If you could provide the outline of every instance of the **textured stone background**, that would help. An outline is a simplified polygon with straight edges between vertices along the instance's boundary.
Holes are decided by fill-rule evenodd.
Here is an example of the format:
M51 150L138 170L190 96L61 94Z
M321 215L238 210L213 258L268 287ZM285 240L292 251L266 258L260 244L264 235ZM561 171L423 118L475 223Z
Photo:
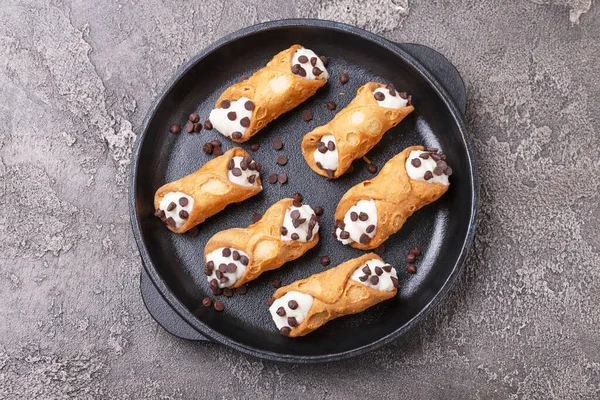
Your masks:
M257 1L105 0L1 0L0 11L0 169L0 398L132 398L355 398L466 399L600 398L600 84L600 6L589 0L454 1L410 0ZM448 300L408 339L352 361L322 366L288 366L256 361L217 345L194 345L174 338L157 326L144 309L138 290L140 263L128 221L125 183L132 142L149 105L178 66L212 41L234 30L262 21L291 17L316 17L334 19L364 27L394 40L423 43L440 51L455 63L465 80L469 93L468 123L480 162L482 206L476 241L462 278Z

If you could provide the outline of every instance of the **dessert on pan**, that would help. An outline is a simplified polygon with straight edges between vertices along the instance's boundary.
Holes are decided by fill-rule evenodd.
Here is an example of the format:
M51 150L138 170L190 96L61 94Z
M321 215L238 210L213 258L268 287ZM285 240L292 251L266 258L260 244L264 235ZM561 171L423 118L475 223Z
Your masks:
M316 128L304 136L302 143L302 153L306 161L312 170L321 175L331 179L339 178L350 168L352 161L363 156L376 145L387 131L396 125L412 112L411 97L405 93L396 91L393 85L369 82L358 89L356 97L327 124Z
M261 164L253 160L246 151L238 147L230 150L220 156L209 161L196 171L178 180L165 184L157 190L154 199L155 216L161 219L170 230L176 233L184 233L213 215L221 211L229 204L243 201L257 194L263 190L259 174L262 168Z
M316 245L319 240L319 218L310 206L302 203L302 194L296 193L293 198L285 198L272 205L259 221L245 228L233 228L216 233L207 243L204 250L205 264L204 271L212 291L217 292L224 287L236 288L256 278L264 272L278 268L290 261L298 258Z
M267 65L256 72L249 78L233 85L226 89L217 100L215 107L210 114L209 119L213 127L221 133L236 142L244 142L248 140L269 123L284 113L294 108L315 94L318 89L327 83L328 73L322 60L313 51L296 44L274 56Z
M409 216L421 208L435 201L449 189L449 177L452 173L452 169L445 161L445 155L432 148L426 150L421 146L413 146L407 148L387 162L375 178L361 182L346 192L338 204L335 214L335 226L333 235L344 244L363 250L374 249L383 243L391 235L399 231Z
M385 263L380 257L373 253L369 253L357 258L349 260L333 268L298 281L278 289L273 296L274 300L269 309L274 322L282 335L293 337L303 336L315 330L331 320L342 316L359 313L379 303L395 296L397 292L398 282L396 271L391 265Z

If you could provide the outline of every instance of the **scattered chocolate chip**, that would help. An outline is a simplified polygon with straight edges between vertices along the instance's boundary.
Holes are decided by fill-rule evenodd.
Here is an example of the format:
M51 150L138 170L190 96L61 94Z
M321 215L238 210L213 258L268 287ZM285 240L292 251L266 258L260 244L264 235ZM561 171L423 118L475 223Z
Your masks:
M255 223L261 220L262 216L262 214L258 213L254 212L256 213L253 213L252 219L253 223Z
M321 56L318 58L320 58L324 66L327 66L328 64L328 58L325 56Z
M283 173L285 174L280 174L277 179L280 184L284 184L287 183L288 179L288 178L287 174Z
M429 147L425 149L427 150L425 151L432 153L437 153L439 149L434 147Z
M194 129L194 125L193 123L188 121L185 126L185 131L188 133L192 133Z
M383 101L385 99L385 95L381 92L375 92L374 94L374 98L378 101Z
M371 276L369 280L372 285L377 285L379 282L379 277L376 275L372 275L374 276Z
M299 235L296 233L292 233L291 238L293 240L299 240Z
M187 232L190 237L194 238L198 236L199 234L199 229L196 227L194 227L187 231Z
M339 235L340 238L346 240L344 239L348 239L350 236L349 232L345 231L341 231Z
M211 290L212 294L216 296L220 296L222 293L222 288L221 290L218 286L214 288L211 288Z
M162 219L163 218L165 217L165 212L161 209L159 209L155 211L154 216L155 216Z
M288 307L293 310L297 309L298 308L298 304L297 301L293 300L290 300L288 303Z
M213 152L212 154L216 157L223 155L223 152L221 147L214 147L213 145Z
M227 297L232 297L233 295L233 290L230 288L228 287L223 289L223 295Z
M283 142L279 139L274 139L273 144L274 149L277 150L281 150L283 147Z
M382 268L383 270L387 272L391 272L392 268L391 265L384 265Z
M438 176L439 176L443 175L444 171L444 168L440 167L441 166L436 166L433 171L434 174Z
M272 285L274 289L275 287L276 289L281 287L282 283L280 279L276 279L272 281Z
M355 211L351 212L350 217L353 222L358 220L358 215Z
M420 158L425 159L429 159L430 156L429 153L421 153L419 156Z
M233 111L228 113L227 112L227 116L229 120L234 121L237 119L237 115L236 112Z
M324 212L324 208L320 206L316 206L314 209L315 215L317 216L321 216Z
M199 122L200 118L198 114L199 113L193 113L189 115L189 121L193 123L195 123Z
M273 173L268 178L268 182L272 184L274 184L278 181L278 177L277 174Z
M359 216L358 216L361 222L362 220L363 222L368 220L368 214L364 213L365 212L360 212Z
M297 326L297 321L295 317L288 317L287 321L289 326L293 327Z
M213 302L211 301L213 300L208 297L205 297L202 302L205 307L211 307Z
M406 254L405 259L408 263L414 263L416 259L416 258L415 254L411 253L407 253L409 254Z
M411 163L413 167L418 168L420 167L422 163L420 159L419 158L415 158L411 160Z
M285 336L289 336L290 332L291 334L291 329L289 327L285 326L280 329L280 334L284 335Z
M312 120L312 114L310 110L306 109L307 110L303 110L301 116L304 121L307 122L311 120Z
M205 154L212 154L213 150L213 147L211 143L205 143L203 147L203 150Z
M221 147L222 143L218 140L215 139L210 142L213 146L214 147Z
M366 232L368 233L372 233L375 229L376 228L375 225L370 225L366 228Z
M243 295L247 293L247 286L245 285L243 285L235 289L236 294L241 295Z
M227 164L227 168L228 170L232 170L235 166L235 162L233 158L229 160Z
M231 256L231 249L229 248L224 248L222 251L222 255L223 257L227 257Z
M214 302L214 306L215 310L219 312L223 311L225 307L223 302L219 300L218 300Z
M208 130L212 130L213 128L213 126L210 120L206 120L204 123L204 129Z
M304 55L302 55L298 57L298 61L301 63L305 63L308 62L308 57Z
M231 103L227 100L223 100L221 103L221 108L226 109L228 109L229 108Z
M415 274L416 272L416 265L412 263L410 263L406 265L406 271L411 274Z
M372 239L366 234L362 234L359 240L359 241L361 244L365 244L369 242Z
M328 102L327 103L327 108L332 111L335 110L336 110L337 106L335 102L334 101L330 101Z
M375 274L379 276L383 274L383 269L381 267L377 266L375 268Z
M445 174L448 176L451 176L453 171L451 167L449 166L445 168L444 173Z
M173 124L170 128L170 132L174 134L179 134L181 131L181 126L178 124Z
M176 204L175 202L171 202L167 207L167 211L171 211L176 208Z
M270 306L274 303L274 299L272 297L268 297L266 301L268 306Z
M347 73L343 73L340 77L339 79L341 84L346 84L349 80L349 75Z
M189 213L188 212L184 210L180 210L179 215L180 218L183 219L187 219L189 217Z
M249 111L251 111L253 110L255 106L253 102L250 100L248 100L244 105L245 109Z
M371 163L367 168L368 172L372 174L376 174L378 170L378 167L374 164Z
M259 150L260 146L260 144L256 143L250 146L251 151L256 152Z
M280 316L285 316L286 314L285 308L284 307L280 307L276 310L276 314Z
M384 253L385 251L385 247L383 244L379 246L373 251L377 254L380 255Z
M233 168L231 172L234 176L238 177L242 175L242 172L240 168Z
M195 133L200 133L202 129L202 124L200 123L196 123L193 125L193 129Z
M330 257L328 256L322 256L320 260L321 265L326 266L330 265L331 261Z
M369 266L367 265L366 265L362 268L362 272L366 275L368 276L371 275L371 270Z
M315 77L319 76L323 71L319 68L315 66L314 68L313 66L312 72Z
M249 262L249 260L247 256L240 256L240 261L239 259L240 263L241 263L245 266L247 266Z
M240 125L243 127L247 128L250 124L250 119L247 117L245 117L240 120Z
M409 253L413 254L417 257L421 255L421 249L419 247L415 246L410 249Z
M433 176L432 172L428 170L428 171L425 172L424 177L425 180L428 180L433 178Z
M286 165L288 161L288 158L284 155L278 155L276 159L277 164L278 164L282 166Z

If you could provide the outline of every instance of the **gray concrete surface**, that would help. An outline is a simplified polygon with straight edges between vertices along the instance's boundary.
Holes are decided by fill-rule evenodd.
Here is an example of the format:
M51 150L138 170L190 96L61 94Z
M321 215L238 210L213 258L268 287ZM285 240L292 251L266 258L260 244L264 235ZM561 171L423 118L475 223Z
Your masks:
M398 0L256 1L104 0L2 0L0 12L0 399L100 398L104 399L277 398L345 399L358 398L455 399L600 399L600 71L600 6L591 0L451 1ZM140 263L129 225L125 184L132 143L149 105L178 66L209 43L234 30L257 22L288 17L330 18L367 28L394 40L427 44L445 54L461 71L469 92L468 121L480 167L483 205L475 245L459 283L446 303L407 339L352 361L320 366L278 365L254 360L217 345L198 346L176 339L159 328L145 311L138 292Z

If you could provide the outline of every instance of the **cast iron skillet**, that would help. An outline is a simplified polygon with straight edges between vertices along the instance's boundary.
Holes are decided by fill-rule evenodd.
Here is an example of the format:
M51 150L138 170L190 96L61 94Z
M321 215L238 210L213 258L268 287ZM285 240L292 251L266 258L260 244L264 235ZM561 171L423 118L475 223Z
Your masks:
M339 360L367 352L398 338L423 318L448 291L457 277L473 238L478 200L478 183L474 159L463 121L464 103L458 106L432 73L402 48L376 35L347 25L317 20L284 20L253 26L229 35L205 49L180 69L150 111L138 136L132 158L129 198L132 226L146 272L156 289L177 314L201 335L253 356L278 361L309 363ZM335 116L324 104L333 99L340 110L350 102L359 87L368 81L391 82L400 90L412 94L415 112L386 134L382 140L367 156L379 167L407 146L420 144L442 148L454 172L449 190L440 200L420 210L407 221L402 230L385 243L384 260L397 268L400 282L399 296L359 314L337 319L303 338L288 338L280 335L271 320L265 300L275 292L270 283L277 277L286 284L326 269L319 263L320 255L330 255L333 266L364 253L340 244L331 235L334 211L340 198L351 186L371 177L363 160L354 161L354 172L330 183L311 171L300 154L302 135ZM222 141L224 151L237 145L212 130L196 134L170 134L169 127L174 123L185 124L188 115L196 110L205 120L220 93L243 75L249 75L266 64L276 52L297 42L329 58L330 82L305 103L273 122L242 147L249 151L250 144L261 143L260 150L251 156L264 164L262 193L240 204L233 205L201 224L199 237L170 233L153 215L153 196L158 187L192 172L210 159L202 150L204 142L217 138ZM309 205L323 205L326 210L321 220L320 244L300 258L251 282L247 295L222 298L227 308L221 313L202 306L202 298L211 294L202 271L204 243L217 231L250 224L253 212L263 212L275 201L301 191ZM405 273L404 254L415 244L423 249L424 257L419 262L417 275ZM289 183L270 185L265 178L273 172L289 174ZM275 154L286 154L290 161L285 167L277 166ZM286 144L282 151L276 153L271 144L276 137ZM312 110L313 120L307 123L299 115L304 108ZM338 78L342 72L347 72L351 80L342 86ZM437 62L432 62L429 69L436 69Z

